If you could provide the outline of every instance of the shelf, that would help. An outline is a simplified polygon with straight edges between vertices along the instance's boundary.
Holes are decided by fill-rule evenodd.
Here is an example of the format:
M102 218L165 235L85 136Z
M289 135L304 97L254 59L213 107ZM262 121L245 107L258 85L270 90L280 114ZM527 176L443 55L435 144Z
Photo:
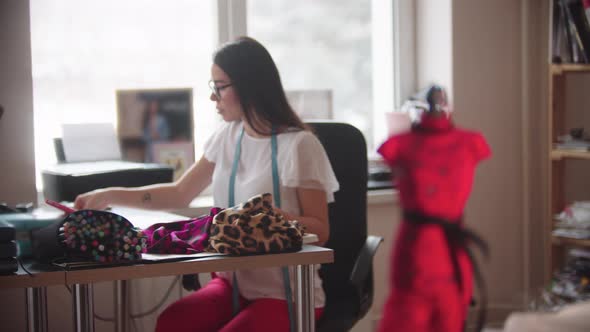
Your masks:
M555 245L567 245L583 247L590 247L590 239L577 239L562 237L556 236L552 236L552 243Z
M587 72L590 73L590 64L551 64L550 66L552 74L561 74L565 72L578 73L583 73Z
M574 151L564 150L554 149L553 151L552 149L550 156L552 160L560 160L568 158L573 159L590 159L590 151Z

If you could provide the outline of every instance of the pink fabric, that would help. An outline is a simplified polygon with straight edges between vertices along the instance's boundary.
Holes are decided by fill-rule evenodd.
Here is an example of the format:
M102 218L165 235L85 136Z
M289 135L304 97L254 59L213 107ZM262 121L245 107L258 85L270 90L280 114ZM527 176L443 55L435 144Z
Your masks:
M209 236L209 229L214 216L222 210L219 208L212 208L209 214L198 218L173 222L155 224L142 231L147 237L147 253L172 254L189 254L201 252L208 246Z
M157 319L156 332L172 331L177 332L186 332L191 331L208 332L219 331L224 332L277 331L289 331L289 319L286 301L278 299L265 298L248 301L240 296L240 303L241 311L232 319L232 287L224 278L214 278L203 288L173 303L164 310ZM324 308L315 308L316 320L320 318Z

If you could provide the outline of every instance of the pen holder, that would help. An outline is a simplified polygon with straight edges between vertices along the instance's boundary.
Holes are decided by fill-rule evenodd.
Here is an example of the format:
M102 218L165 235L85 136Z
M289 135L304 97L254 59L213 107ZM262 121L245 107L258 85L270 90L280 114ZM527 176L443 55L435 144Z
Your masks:
M34 251L35 257L41 260L47 260L52 258L65 256L70 257L83 258L103 263L139 260L146 247L146 238L141 231L137 230L128 220L121 216L111 212L94 210L78 210L68 214L62 222L38 231L34 235Z

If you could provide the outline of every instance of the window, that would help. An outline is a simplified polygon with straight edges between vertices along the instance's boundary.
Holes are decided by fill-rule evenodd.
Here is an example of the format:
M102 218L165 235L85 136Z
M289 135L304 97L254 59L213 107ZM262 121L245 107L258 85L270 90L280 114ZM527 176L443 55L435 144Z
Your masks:
M336 120L352 124L361 130L365 135L369 149L383 141L385 132L383 112L393 111L393 70L392 47L391 2L376 0L325 0L321 1L307 0L294 1L282 0L247 0L247 33L267 47L278 67L286 90L331 90L333 98L333 115Z
M285 0L169 0L119 1L31 0L31 34L35 121L35 148L38 190L42 187L40 170L56 161L52 139L59 136L62 123L116 122L116 89L193 88L195 156L200 157L204 142L220 121L209 98L207 83L210 77L211 55L217 45L239 35L249 35L261 41L269 50L276 62L286 89L297 91L314 89L332 94L332 113L336 120L351 123L364 132L370 151L385 138L384 113L394 109L392 8L398 1L380 0L301 0L296 2Z
M113 0L91 1L57 1L31 0L31 34L35 120L35 155L37 172L56 161L52 138L60 136L61 123L116 122L116 90L123 89L178 88L193 87L193 100L196 155L200 156L203 143L215 127L219 119L209 98L208 81L210 77L211 55L217 44L216 31L216 1L204 1L180 0L156 1L121 1ZM37 175L37 188L41 188L41 176Z

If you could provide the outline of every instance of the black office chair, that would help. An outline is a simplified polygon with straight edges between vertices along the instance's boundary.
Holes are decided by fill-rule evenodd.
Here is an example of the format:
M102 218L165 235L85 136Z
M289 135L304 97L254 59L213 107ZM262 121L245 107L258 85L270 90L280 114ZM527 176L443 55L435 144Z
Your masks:
M329 205L330 238L325 246L334 250L335 260L333 264L324 264L320 270L326 296L326 304L323 316L318 323L317 330L334 332L350 330L369 310L373 301L373 278L372 261L376 251L383 238L375 236L367 236L367 179L368 175L366 143L362 134L358 129L348 124L332 122L314 122L309 123L326 151L340 186L339 191L335 193L335 202Z

